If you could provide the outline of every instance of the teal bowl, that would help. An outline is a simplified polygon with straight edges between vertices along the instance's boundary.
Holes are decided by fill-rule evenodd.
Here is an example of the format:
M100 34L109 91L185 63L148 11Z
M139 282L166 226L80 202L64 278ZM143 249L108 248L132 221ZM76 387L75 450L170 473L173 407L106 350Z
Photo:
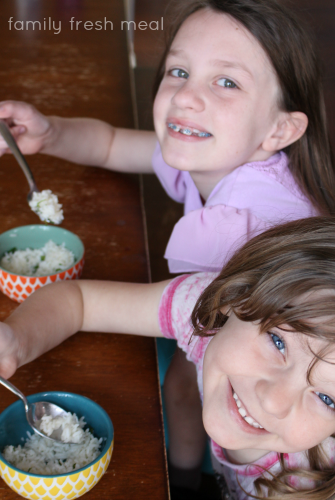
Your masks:
M68 473L56 475L40 475L19 470L4 459L1 453L6 445L17 446L27 439L27 432L34 433L27 421L22 401L17 401L4 410L0 415L0 475L10 488L23 497L33 500L42 500L53 499L57 500L78 498L94 487L106 471L110 461L113 449L114 439L113 425L108 415L103 408L93 401L81 395L63 392L46 392L32 395L27 397L29 402L46 401L56 404L71 412L76 413L78 417L84 416L88 426L93 429L94 437L103 438L100 455L94 461L82 468Z
M58 245L64 243L66 248L74 253L75 259L75 264L69 268L60 272L50 275L35 277L21 275L7 271L0 266L0 290L10 298L18 302L23 302L29 295L42 286L56 281L80 278L84 264L84 246L81 240L73 233L65 229L59 227L40 224L41 225L30 225L18 227L5 232L0 235L0 260L5 253L15 248L19 250L24 250L28 248L35 249L42 248L50 239Z

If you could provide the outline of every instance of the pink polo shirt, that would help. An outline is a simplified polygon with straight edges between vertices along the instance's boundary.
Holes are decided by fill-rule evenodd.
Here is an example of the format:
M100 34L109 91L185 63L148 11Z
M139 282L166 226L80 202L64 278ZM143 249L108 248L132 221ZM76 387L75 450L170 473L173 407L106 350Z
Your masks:
M178 202L184 203L184 215L176 224L171 235L165 254L171 272L218 271L234 252L248 240L272 226L288 221L318 215L311 203L300 191L288 167L288 157L281 151L265 161L248 163L235 169L217 184L203 206L199 192L194 183L189 172L176 170L165 163L158 143L152 161L153 168L162 185L170 197Z
M177 340L177 344L186 354L187 359L195 364L197 372L197 377L201 400L203 400L203 362L206 349L213 337L193 337L190 342L193 330L190 320L191 314L197 300L203 291L216 277L218 273L205 272L196 274L179 276L170 282L165 289L161 298L158 314L160 329L163 335L168 338ZM264 476L271 478L270 472L275 475L281 471L278 453L270 452L254 463L238 465L230 463L225 454L225 450L211 439L211 450L213 467L216 473L224 477L227 498L234 500L246 500L251 498L244 493L243 489L250 493L255 494L254 481L262 475L265 468L268 472ZM296 468L309 469L309 464L306 452L284 454L284 460L288 467L292 469ZM335 466L335 438L328 438L321 444L331 464ZM291 475L291 484L296 487L307 488L312 486L311 481L305 478L299 478Z

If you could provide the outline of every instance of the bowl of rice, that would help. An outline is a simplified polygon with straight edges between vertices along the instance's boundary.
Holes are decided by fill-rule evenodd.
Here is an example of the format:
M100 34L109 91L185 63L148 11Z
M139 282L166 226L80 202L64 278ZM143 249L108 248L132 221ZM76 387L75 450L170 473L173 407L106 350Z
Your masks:
M33 500L42 500L53 499L58 500L78 498L94 487L106 471L111 459L113 449L114 437L113 425L108 415L103 408L93 401L83 396L71 393L59 392L48 392L31 395L27 398L29 402L48 401L57 404L78 417L81 426L84 426L85 438L80 444L69 444L57 443L36 435L27 422L22 401L17 401L4 410L0 415L0 475L10 488L23 497Z
M10 298L18 302L22 302L32 293L42 286L56 281L80 278L84 264L84 247L82 241L73 233L63 228L49 225L39 224L18 227L5 232L0 235L0 290Z

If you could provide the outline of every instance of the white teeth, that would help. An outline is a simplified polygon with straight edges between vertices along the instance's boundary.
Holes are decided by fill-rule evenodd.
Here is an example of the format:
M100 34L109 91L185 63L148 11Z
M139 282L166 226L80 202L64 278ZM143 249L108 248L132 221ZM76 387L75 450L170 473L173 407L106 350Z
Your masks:
M242 404L237 395L234 391L233 393L233 397L235 401L239 413L244 419L247 423L255 428L258 428L263 429L263 427L254 420L251 416L247 415L247 414L246 410L242 407Z
M181 129L180 132L185 135L189 135L188 136L192 135L192 131L190 129L186 128L187 129Z
M179 132L180 130L180 126L173 124L169 124L169 128L173 129L175 132Z
M238 411L239 411L240 414L243 418L246 417L247 413L245 409L241 407L240 407Z
M179 125L172 123L168 123L168 127L174 131L177 132L184 134L182 135L191 136L205 137L209 137L212 135L209 133L200 131L197 129L192 129L188 127L183 128Z

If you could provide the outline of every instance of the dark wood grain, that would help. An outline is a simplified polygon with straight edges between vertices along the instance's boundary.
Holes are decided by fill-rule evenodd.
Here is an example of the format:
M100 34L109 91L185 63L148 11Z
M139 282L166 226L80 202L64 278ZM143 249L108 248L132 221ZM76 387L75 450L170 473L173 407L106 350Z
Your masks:
M133 123L125 33L120 28L120 21L124 19L122 0L35 0L31 2L10 2L2 0L0 26L1 55L0 76L0 99L18 99L34 103L43 113L67 116L90 116L104 119L118 126L131 127ZM26 395L42 391L63 390L82 394L98 402L109 413L115 428L115 448L108 471L99 483L84 497L88 499L168 499L168 493L158 381L157 377L155 343L151 338L118 335L78 333L66 342L35 361L19 369L11 379ZM65 219L62 226L76 233L85 244L86 259L83 278L94 279L147 282L148 273L138 177L123 175L100 169L75 165L50 157L40 155L28 158L39 188L52 190L63 204ZM28 185L20 169L11 156L0 158L0 232L17 226L39 222L36 215L31 212L26 201ZM57 35L47 31L8 31L8 20L12 15L15 20L42 20L51 16L54 21L62 20L62 31ZM71 32L69 21L72 15L77 19L94 21L106 18L114 21L114 31L85 31ZM17 305L0 293L0 320L4 319ZM1 391L0 412L16 399L4 387ZM0 496L2 500L12 500L20 498L1 481Z

